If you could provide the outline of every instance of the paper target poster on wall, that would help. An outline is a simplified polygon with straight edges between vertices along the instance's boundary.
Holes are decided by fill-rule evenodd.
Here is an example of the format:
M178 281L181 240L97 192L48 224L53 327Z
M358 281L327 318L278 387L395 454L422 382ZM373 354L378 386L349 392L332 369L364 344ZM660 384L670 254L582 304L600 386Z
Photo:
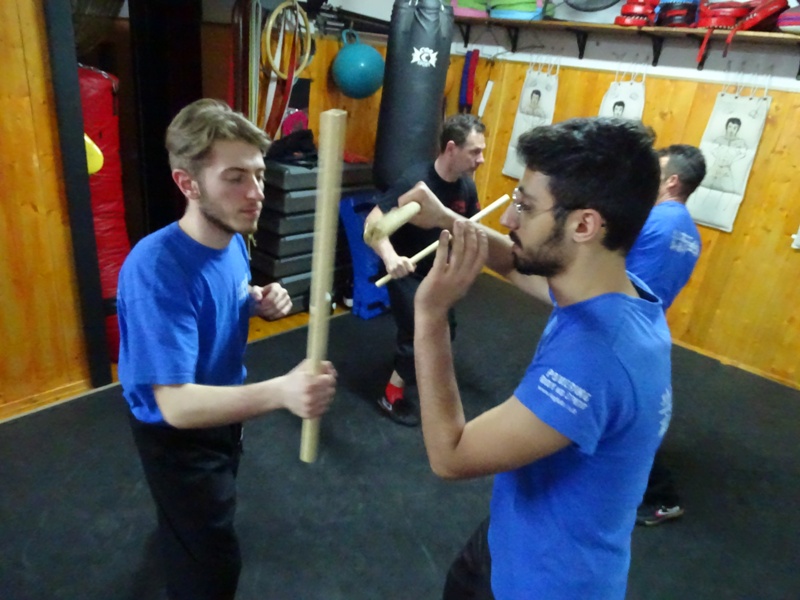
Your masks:
M605 117L615 117L641 120L643 112L645 99L645 90L644 75L633 74L631 79L614 81L610 85L601 103L598 116Z
M552 63L532 65L528 70L522 89L512 130L502 173L519 180L524 172L524 165L518 158L516 148L517 140L521 134L535 127L552 124L558 88L558 66Z
M766 119L771 103L771 97L766 95L761 96L734 94L720 92L718 96L699 146L706 161L706 177L687 203L687 207L694 220L701 224L728 232L732 231L734 222L743 198L756 152L762 136Z

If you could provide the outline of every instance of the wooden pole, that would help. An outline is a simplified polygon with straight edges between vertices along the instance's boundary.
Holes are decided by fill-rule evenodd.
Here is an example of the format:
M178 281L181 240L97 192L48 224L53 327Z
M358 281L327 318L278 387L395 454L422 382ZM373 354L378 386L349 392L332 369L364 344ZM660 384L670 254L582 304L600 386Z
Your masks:
M315 374L319 374L321 362L326 357L331 297L341 186L345 132L347 112L343 110L333 109L321 113L319 143L319 166L312 265L312 275L307 348L307 357ZM318 449L320 418L303 420L301 439L300 459L308 463L316 461Z
M489 205L468 219L472 222L477 222L481 219L501 206L511 198L506 194ZM411 264L416 264L431 253L435 252L440 242L437 240L410 258ZM377 280L375 284L378 287L382 287L393 278L388 274Z

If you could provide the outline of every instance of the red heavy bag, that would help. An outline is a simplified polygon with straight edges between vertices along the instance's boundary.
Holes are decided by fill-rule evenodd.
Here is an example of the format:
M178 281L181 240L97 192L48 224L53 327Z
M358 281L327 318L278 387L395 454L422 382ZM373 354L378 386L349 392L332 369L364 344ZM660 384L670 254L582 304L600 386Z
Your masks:
M120 157L119 152L120 142L117 98L118 78L97 69L80 66L79 71L80 90L85 133L92 139L102 152L104 159L103 167L89 178L92 208L102 291L106 317L106 332L109 354L113 362L117 362L119 351L119 333L116 310L116 297L119 271L124 260L130 251L130 244L126 228Z

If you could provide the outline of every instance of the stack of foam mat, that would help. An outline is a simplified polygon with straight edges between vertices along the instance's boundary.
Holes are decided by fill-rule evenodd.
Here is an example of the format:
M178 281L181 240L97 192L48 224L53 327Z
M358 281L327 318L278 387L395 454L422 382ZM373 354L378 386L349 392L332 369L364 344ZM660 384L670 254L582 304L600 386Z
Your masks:
M266 160L264 205L255 237L256 246L251 249L251 267L254 285L264 285L271 282L279 282L290 294L293 304L292 313L307 310L310 293L318 169ZM342 176L342 199L355 195L374 194L371 164L345 164ZM334 283L334 296L345 295L347 287L352 278L352 263L346 239L340 227L336 248Z

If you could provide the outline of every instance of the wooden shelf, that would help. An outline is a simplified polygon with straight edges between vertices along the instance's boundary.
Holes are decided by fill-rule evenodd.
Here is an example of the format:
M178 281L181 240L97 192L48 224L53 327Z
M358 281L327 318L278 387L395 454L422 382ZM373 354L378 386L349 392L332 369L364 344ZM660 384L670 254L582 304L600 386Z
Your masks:
M589 35L614 36L645 36L651 40L653 48L653 66L657 66L665 39L691 39L701 45L708 32L706 28L672 27L626 27L609 24L600 24L564 21L551 19L537 21L482 18L456 17L455 22L460 29L465 46L469 44L471 26L502 27L508 32L512 52L516 52L519 30L556 31L563 31L575 34L578 46L578 58L583 59ZM792 34L775 32L742 31L736 33L731 45L741 43L800 47L800 36ZM698 69L703 68L712 41L727 40L730 30L718 29L712 31L707 45L697 65Z

